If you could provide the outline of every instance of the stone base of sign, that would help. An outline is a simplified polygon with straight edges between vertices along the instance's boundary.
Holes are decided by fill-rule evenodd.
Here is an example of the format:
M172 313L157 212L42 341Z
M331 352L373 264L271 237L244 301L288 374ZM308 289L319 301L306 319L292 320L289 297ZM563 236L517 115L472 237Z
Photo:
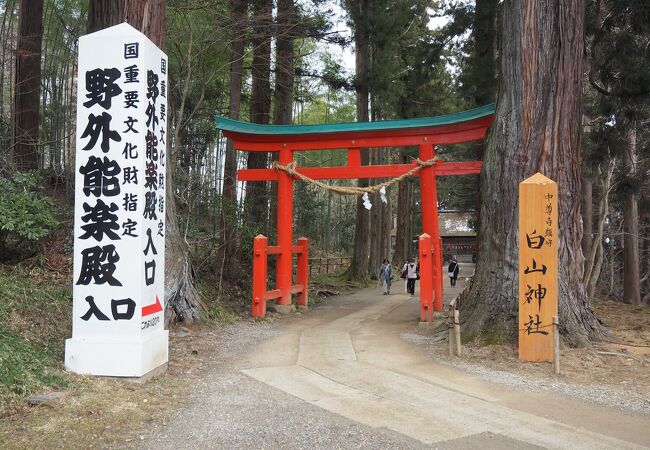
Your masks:
M305 312L309 311L308 305L297 305L296 307L298 312Z
M288 305L279 305L272 302L268 302L266 306L267 311L270 311L275 312L281 314L288 314L292 313L296 311L296 306L292 304Z
M102 376L137 378L143 377L158 368L166 364L168 360L168 342L169 338L167 329L138 340L126 340L91 338L75 338L67 339L65 345L65 366L67 370L78 374Z

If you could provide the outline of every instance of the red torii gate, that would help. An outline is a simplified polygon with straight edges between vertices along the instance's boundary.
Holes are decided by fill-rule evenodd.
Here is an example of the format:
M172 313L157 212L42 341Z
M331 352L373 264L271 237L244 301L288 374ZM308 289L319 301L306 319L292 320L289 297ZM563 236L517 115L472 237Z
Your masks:
M455 114L418 119L315 125L264 125L247 123L216 116L216 128L233 141L235 149L242 151L279 152L278 164L286 166L294 161L293 151L347 149L347 166L333 167L296 168L298 173L315 180L326 179L392 178L400 176L420 165L416 160L410 164L376 165L361 166L361 148L419 146L419 161L429 161L435 157L435 145L464 143L483 139L493 120L494 104ZM305 238L298 246L293 246L292 220L293 208L293 176L283 170L271 169L239 169L238 181L278 181L277 228L277 246L266 247L266 241L256 241L256 258L263 258L264 274L253 293L253 316L265 316L265 301L275 299L276 305L291 305L291 293L299 293L298 304L307 305L307 277L304 267L307 263L307 243ZM443 310L442 267L442 252L438 225L436 176L480 174L482 161L460 162L447 162L439 161L434 166L422 167L418 173L421 185L422 222L423 236L421 246L430 239L431 245L427 248L420 248L421 268L420 300L421 306L420 321L433 322L433 311ZM266 253L278 255L275 291L266 292ZM292 286L292 253L299 253L299 285ZM254 274L254 281L263 274Z

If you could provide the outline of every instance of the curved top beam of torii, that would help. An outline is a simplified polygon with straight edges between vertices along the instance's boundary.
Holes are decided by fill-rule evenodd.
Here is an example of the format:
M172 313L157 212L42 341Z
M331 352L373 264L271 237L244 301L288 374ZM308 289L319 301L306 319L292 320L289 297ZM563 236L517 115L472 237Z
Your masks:
M236 149L244 151L277 151L282 148L294 151L356 148L364 147L411 146L426 143L437 145L463 143L483 139L488 128L492 123L496 104L490 104L482 107L458 113L440 116L413 119L370 122L339 123L316 125L259 125L215 116L216 128L222 130L225 136L232 139Z

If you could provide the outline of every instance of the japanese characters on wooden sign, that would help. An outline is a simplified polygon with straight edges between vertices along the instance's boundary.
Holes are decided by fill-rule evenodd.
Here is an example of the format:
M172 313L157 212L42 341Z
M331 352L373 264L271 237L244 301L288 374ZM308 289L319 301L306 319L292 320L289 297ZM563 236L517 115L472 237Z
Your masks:
M558 315L558 281L557 274L558 246L557 209L558 201L557 184L539 172L520 183L519 190L519 359L529 361L553 361L553 317Z
M73 338L66 340L66 368L78 373L117 376L141 376L167 362L168 332L164 330L165 181L167 105L167 56L142 34L128 24L124 23L80 38L78 74L76 176L73 302Z

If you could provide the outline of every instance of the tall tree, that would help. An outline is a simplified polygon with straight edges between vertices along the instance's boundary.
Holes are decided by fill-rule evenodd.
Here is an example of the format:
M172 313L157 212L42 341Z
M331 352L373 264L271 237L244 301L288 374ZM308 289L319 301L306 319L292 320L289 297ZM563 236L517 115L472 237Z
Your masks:
M12 149L14 165L17 170L33 170L38 168L39 154L40 93L41 79L41 51L43 32L43 0L22 0L20 8L20 16L16 54L16 64L14 98L14 116L12 126Z
M476 273L468 299L463 305L462 315L466 317L466 329L470 332L516 336L518 328L518 183L539 171L557 182L560 190L558 221L559 292L560 330L566 341L572 344L586 344L590 338L603 336L604 329L593 313L582 280L584 260L581 247L580 206L580 145L584 10L584 0L540 0L533 2L521 0L507 0L502 5L501 80L497 110L483 161L481 224L479 235L480 250Z
M229 118L238 120L240 115L246 29L248 0L230 0L231 18L231 53L229 91ZM237 204L236 174L237 170L237 157L233 142L229 139L226 145L222 194L223 201L221 211L221 235L224 247L224 258L223 262L226 274L230 272L229 268L233 266L231 262L236 253L237 245L236 227L232 225L235 221Z
M166 308L165 319L192 322L201 316L202 305L195 284L192 265L189 259L187 247L182 238L179 228L172 180L176 166L175 157L168 157L166 176L167 189L166 200L165 298ZM147 36L157 46L164 49L166 0L89 0L88 33L126 21ZM170 155L178 155L175 149ZM178 124L184 120L177 120Z
M293 101L294 81L295 77L294 58L294 41L296 33L295 12L294 0L277 0L277 10L275 74L275 84L274 107L273 122L277 125L288 125L292 124Z
M271 103L270 80L271 46L272 28L272 18L273 0L251 0L252 8L252 15L251 19L252 33L251 39L253 50L252 69L251 67L252 82L250 106L250 119L252 123L269 124ZM248 222L252 227L257 228L256 233L266 228L266 220L268 216L267 182L247 182L245 205ZM248 152L247 169L266 168L268 161L268 152Z
M296 35L296 13L293 0L277 0L276 40L275 71L275 86L273 104L273 124L278 125L291 125L293 121L293 98L295 75L295 68L294 39ZM270 231L271 235L277 228L277 201L271 201L270 220L272 224ZM277 199L278 183L271 183L270 198ZM272 155L272 159L277 160L279 154L275 151Z
M622 163L617 189L622 201L623 223L623 297L624 301L637 305L641 303L641 290L639 243L639 216L638 205L642 191L643 182L647 179L639 152L645 145L639 146L637 141L639 125L650 118L650 61L647 56L650 43L650 7L644 2L629 2L622 0L591 0L588 5L588 21L590 66L588 73L591 88L595 91L595 111L603 119L600 131L619 144L614 146L615 154Z
M497 14L498 6L498 0L477 0L475 4L472 31L472 52L468 62L468 68L463 75L463 80L466 85L466 90L471 97L474 105L481 106L495 101L497 84L496 79Z
M355 82L357 113L357 122L369 122L369 84L368 80L369 74L370 50L369 28L370 0L348 0L346 4L353 23L355 46L355 66L356 78ZM352 279L364 279L368 277L369 239L369 226L370 216L368 211L364 208L362 199L358 197L357 201L354 246L351 266L348 272L348 277ZM362 148L361 153L361 165L368 165L369 161L368 148ZM368 187L368 179L358 179L358 187Z
M624 218L624 245L623 249L624 265L624 301L636 305L641 305L640 259L639 258L639 217L637 189L629 185L624 194L623 214ZM637 150L637 135L636 124L633 120L627 127L627 144L623 153L626 176L634 180L638 175L637 168L639 164Z

